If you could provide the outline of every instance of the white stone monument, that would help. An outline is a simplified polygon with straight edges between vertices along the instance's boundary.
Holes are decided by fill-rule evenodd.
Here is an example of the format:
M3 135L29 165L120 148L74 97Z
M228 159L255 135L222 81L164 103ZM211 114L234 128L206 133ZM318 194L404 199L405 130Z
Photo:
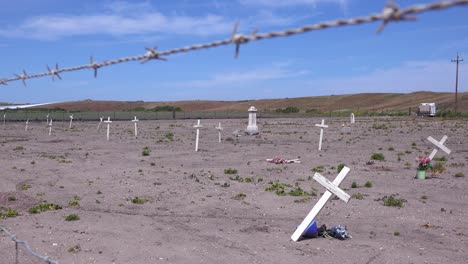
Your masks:
M25 127L25 131L28 131L28 127L29 119L27 119Z
M100 123L98 125L97 130L99 131L100 128L103 121L104 117L100 117L99 120L100 118Z
M51 118L49 124L48 122L49 132L49 136L51 136L52 129L52 125L53 121Z
M351 113L350 118L350 123L353 124L355 123L355 117L353 113Z
M329 126L324 124L324 121L323 118L321 124L315 124L315 126L320 127L320 131L319 144L318 150L321 150L323 137L323 129L325 128L329 128L327 127Z
M319 200L306 217L298 227L291 237L292 241L298 241L299 239L321 210L332 195L333 193L342 200L347 203L351 197L345 192L339 188L339 184L344 180L350 170L346 165L340 172L333 182L331 182L327 179L318 173L315 173L313 178L323 186L327 189Z
M200 123L200 120L198 120L197 124L192 127L196 128L196 136L195 149L196 153L198 151L199 141L199 131L202 126Z
M111 118L109 116L108 118L105 122L104 120L104 123L107 123L107 141L109 141L110 135L110 124L113 122L109 119Z
M70 120L69 129L73 128L72 127L73 118L73 114L69 116Z
M137 126L137 122L139 121L135 115L133 120L130 121L134 122L134 134L136 138L138 134Z
M430 136L427 138L430 142L434 144L439 148L448 154L452 153L450 152L452 151L443 145L447 139L448 137L445 135L444 135L441 140L440 142L436 140ZM432 160L438 151L436 148L432 151L432 152L429 157L430 160Z
M220 144L221 142L221 131L224 129L221 127L221 123L219 123L217 127L214 128L218 130L218 140Z
M256 120L256 115L257 109L253 106L252 106L248 109L249 115L248 125L245 132L249 135L254 135L259 134L258 125L257 127Z

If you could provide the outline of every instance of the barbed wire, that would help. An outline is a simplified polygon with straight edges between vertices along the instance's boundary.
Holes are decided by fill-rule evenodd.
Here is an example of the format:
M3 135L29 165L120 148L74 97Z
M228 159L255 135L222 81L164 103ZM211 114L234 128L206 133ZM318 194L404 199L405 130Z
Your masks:
M24 246L29 253L31 255L39 259L48 264L58 264L58 262L50 259L48 256L43 256L33 251L29 245L27 241L19 240L18 240L14 234L10 232L7 228L1 225L0 226L0 231L2 231L7 235L9 236L11 240L15 242L16 258L16 259L15 263L19 263L18 259L18 255L19 251L18 246L20 244Z
M57 63L54 70L47 66L47 72L29 75L23 70L23 75L15 74L16 77L0 79L0 84L6 85L9 82L21 80L26 87L26 79L39 78L49 76L54 80L56 77L61 80L60 73L89 69L93 69L95 79L97 76L97 70L100 68L131 61L140 61L142 64L152 60L167 60L166 56L174 54L234 44L235 46L235 53L234 57L237 58L240 50L240 46L249 42L279 37L283 37L336 27L340 27L354 25L359 25L379 21L383 21L377 30L377 33L382 32L386 25L391 22L408 21L413 21L418 19L413 15L429 11L440 10L456 6L468 5L468 0L455 0L451 1L443 1L427 4L415 5L401 10L394 2L388 2L380 13L370 15L366 17L360 17L324 22L286 30L259 34L255 30L251 35L237 34L238 23L235 24L231 38L204 44L200 44L178 48L160 52L157 51L157 47L153 48L146 48L147 52L145 54L121 58L108 61L104 61L100 63L94 62L93 57L90 57L90 63L79 66L64 68L59 68Z

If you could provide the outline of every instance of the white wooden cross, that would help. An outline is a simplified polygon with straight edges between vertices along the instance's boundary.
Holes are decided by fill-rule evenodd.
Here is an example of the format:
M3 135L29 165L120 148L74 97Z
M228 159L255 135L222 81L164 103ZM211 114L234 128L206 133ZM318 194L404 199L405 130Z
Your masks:
M214 128L218 130L218 135L219 143L221 143L221 131L224 129L221 127L221 123L219 123L217 127Z
M104 118L105 117L100 117L99 120L100 118L100 123L98 125L97 130L99 130Z
M354 124L355 122L355 117L353 113L351 113L350 118L350 123Z
M291 237L292 241L297 241L302 235L318 214L332 195L334 194L347 203L351 197L345 192L339 188L339 184L344 180L350 170L346 165L340 172L333 182L331 182L327 179L318 173L315 173L313 178L317 181L327 189L323 195L298 227Z
M70 121L69 128L70 130L72 128L73 114L68 117L70 117Z
M444 135L441 140L440 142L436 140L430 136L427 138L430 142L434 144L439 148L448 154L452 153L450 152L452 151L443 145L447 139L448 137L445 135ZM438 151L438 150L436 147L432 152L429 157L430 160L432 160Z
M326 125L325 126L324 121L323 118L321 124L315 124L315 126L320 127L320 132L319 145L318 150L321 150L322 145L323 133L323 128L328 128L328 125Z
M25 127L25 131L28 131L28 127L29 119L27 119Z
M136 138L138 134L137 127L137 122L139 121L135 115L133 120L130 121L134 122L134 132Z
M49 112L46 116L46 123L49 124Z
M109 141L110 133L110 124L113 122L109 119L111 118L109 116L108 118L105 122L104 120L104 123L107 123L107 141Z
M3 125L5 125L6 115L6 113L4 113L3 118Z
M196 128L196 136L195 149L196 153L198 151L199 139L199 131L202 126L201 124L200 126L200 120L198 120L197 124L192 127Z
M51 136L52 129L52 125L53 121L51 118L49 124L48 122L49 132L49 136Z

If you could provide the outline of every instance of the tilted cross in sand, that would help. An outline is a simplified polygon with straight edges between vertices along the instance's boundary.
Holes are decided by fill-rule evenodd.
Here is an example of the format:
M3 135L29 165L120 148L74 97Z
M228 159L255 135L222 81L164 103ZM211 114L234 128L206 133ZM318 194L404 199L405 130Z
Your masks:
M196 128L196 136L195 149L196 153L198 151L199 139L199 129L204 126L200 125L200 120L198 120L197 124L192 127Z
M71 129L72 128L73 116L74 115L70 115L69 117L70 119L69 129Z
M105 117L100 117L99 120L100 118L100 123L98 125L97 130L99 130L104 118Z
M137 122L139 121L135 115L133 120L130 121L134 122L134 134L136 138L138 134L137 127Z
M49 136L51 136L52 129L52 125L53 121L54 120L50 119L50 123L48 123L49 131Z
M218 140L220 144L221 142L221 131L224 129L221 127L221 123L219 123L217 127L214 128L218 130Z
M328 125L326 125L325 126L324 121L323 118L321 124L315 124L315 126L320 127L320 132L319 145L318 150L321 150L322 145L323 133L323 128L328 128Z
M448 137L445 135L444 135L441 140L440 142L436 140L430 136L427 138L430 142L434 144L439 148L448 154L452 153L450 152L452 151L443 145L447 139ZM429 157L430 160L432 160L438 151L438 150L436 147L432 152Z
M339 188L339 184L344 180L350 170L346 165L340 172L333 182L331 182L327 179L318 173L315 173L313 178L323 186L327 189L319 200L306 217L298 227L291 237L292 241L297 241L302 235L318 214L332 195L334 194L347 203L351 197L345 192Z
M109 141L110 135L110 124L113 122L109 119L111 118L109 116L108 118L105 122L104 120L104 123L107 123L107 141Z

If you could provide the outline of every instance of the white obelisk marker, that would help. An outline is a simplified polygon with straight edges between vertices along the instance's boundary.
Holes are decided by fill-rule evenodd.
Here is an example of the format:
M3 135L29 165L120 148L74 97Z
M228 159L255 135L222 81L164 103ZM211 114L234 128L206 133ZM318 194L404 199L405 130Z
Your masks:
M351 113L350 118L350 123L354 124L355 122L355 117L353 113Z
M100 117L100 123L98 125L97 130L99 130L104 118L105 117Z
M25 127L25 131L28 131L28 127L29 119L27 119Z
M200 120L198 120L197 124L192 127L196 128L196 136L195 149L196 153L198 151L199 141L199 131L202 126L201 124L200 126Z
M221 127L221 123L219 123L217 127L214 128L218 130L218 135L219 143L221 143L221 131L224 129Z
M51 136L52 129L52 125L53 121L51 118L49 124L48 122L49 132L49 136Z
M135 116L133 120L130 121L134 122L134 132L136 138L138 134L137 126L137 122L139 121L136 116Z
M452 151L443 145L447 139L448 137L445 135L444 135L441 140L440 142L436 140L430 136L427 138L430 142L434 144L439 148L448 154L452 153L450 152ZM429 157L430 160L432 160L438 151L436 148L432 151L432 152Z
M105 122L104 120L104 123L107 123L107 141L109 141L110 135L110 124L113 122L109 119L111 118L109 116L108 118Z
M323 128L329 128L327 127L329 126L324 124L324 121L323 118L321 124L316 124L314 125L321 128L320 130L319 145L318 150L321 150L323 137Z
M331 182L318 173L315 173L313 178L327 189L319 200L306 217L298 227L291 237L292 241L297 241L302 235L318 214L332 195L333 194L337 195L341 199L346 202L348 202L350 198L348 194L338 187L340 183L344 180L350 170L346 165L340 172L333 182Z
M69 117L70 119L69 129L71 129L72 128L73 116L74 115L70 115Z

